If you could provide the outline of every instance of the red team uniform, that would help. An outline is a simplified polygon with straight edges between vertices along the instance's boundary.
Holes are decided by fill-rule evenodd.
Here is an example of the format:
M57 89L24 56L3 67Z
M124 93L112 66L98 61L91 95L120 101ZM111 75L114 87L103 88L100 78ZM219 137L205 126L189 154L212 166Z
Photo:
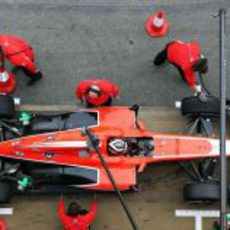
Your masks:
M78 99L82 101L85 99L86 102L88 106L102 106L111 105L112 100L113 98L117 98L119 94L119 91L118 86L105 79L98 80L94 79L96 80L84 80L79 83L76 89L76 95Z

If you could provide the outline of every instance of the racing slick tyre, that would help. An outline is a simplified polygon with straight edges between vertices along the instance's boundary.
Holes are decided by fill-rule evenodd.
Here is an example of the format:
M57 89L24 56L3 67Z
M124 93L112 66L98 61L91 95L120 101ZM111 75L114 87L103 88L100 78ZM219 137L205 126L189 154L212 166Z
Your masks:
M203 101L197 96L187 97L182 99L181 106L181 111L182 115L199 116L213 116L217 117L219 116L220 106L220 102L218 98L216 97L207 95L207 101Z
M208 183L202 182L198 183L194 183L186 184L183 189L183 195L184 201L193 202L215 202L220 200L220 185L219 183L211 182Z
M156 55L156 56L153 61L153 64L157 66L161 65L162 64L166 61L167 57L167 50L165 49L161 51Z
M10 118L14 116L15 112L15 107L14 100L11 96L7 95L0 95L0 118Z
M4 182L0 182L0 203L9 203L11 199L12 195L12 189L10 185L10 184Z

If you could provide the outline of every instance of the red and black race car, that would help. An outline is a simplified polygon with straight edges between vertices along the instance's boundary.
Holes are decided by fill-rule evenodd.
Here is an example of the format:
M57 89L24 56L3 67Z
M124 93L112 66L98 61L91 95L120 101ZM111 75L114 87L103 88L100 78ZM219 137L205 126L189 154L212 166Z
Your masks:
M137 184L136 178L137 172L142 172L147 164L169 161L186 161L204 159L211 160L212 164L219 155L219 140L217 139L184 135L160 134L162 133L151 132L146 129L142 121L137 120L137 110L135 106L131 108L125 107L108 107L85 109L74 112L68 112L57 114L43 115L45 114L32 114L31 118L26 121L20 118L15 118L13 101L10 97L4 96L0 96L0 136L1 140L0 145L0 202L7 202L11 197L10 192L12 187L20 191L29 190L47 184L60 184L75 187L93 190L113 190L113 187L103 167L97 154L86 137L82 135L82 129L86 127L98 138L99 142L98 146L104 157L108 166L114 177L119 190L128 190ZM228 140L227 145L227 154L230 155L230 143ZM203 169L203 174L208 170L206 166ZM204 180L200 180L203 184L197 186L204 186ZM203 193L198 196L205 195Z

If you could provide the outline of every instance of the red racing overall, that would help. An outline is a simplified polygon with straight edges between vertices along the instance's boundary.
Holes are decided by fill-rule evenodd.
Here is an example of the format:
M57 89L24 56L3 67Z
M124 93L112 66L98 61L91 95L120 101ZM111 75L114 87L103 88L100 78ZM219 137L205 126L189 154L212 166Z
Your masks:
M189 85L192 89L196 91L196 76L195 72L203 73L207 73L208 69L208 63L207 58L204 57L201 53L201 48L199 44L199 43L191 41L191 42L186 43L181 41L175 40L166 45L166 47L155 56L154 63L156 66L161 65L167 60L177 68L179 72L182 77Z
M84 97L88 105L99 106L106 105L110 105L112 98L117 98L119 93L119 91L118 86L114 84L109 81L104 79L98 80L94 79L96 80L84 80L79 83L76 89L76 95L79 100L83 101ZM100 94L96 97L92 97L88 92L89 88L95 86L100 90Z
M182 73L181 73L185 79L191 87L194 87L196 80L195 71L194 73L193 67L195 63L199 60L201 54L201 50L200 45L196 42L190 42L186 43L179 41L174 41L168 45L167 46L167 58L169 62L173 64L177 67L181 69Z
M67 215L65 210L64 201L62 197L59 201L58 210L59 217L65 229L66 230L87 230L92 223L96 216L97 207L97 203L96 200L94 200L88 213L84 215L70 216L68 214Z
M0 46L2 47L4 55L9 61L11 63L17 67L22 67L27 74L28 75L32 78L34 78L34 81L37 80L41 79L42 76L39 70L36 66L34 62L34 54L33 50L30 46L30 45L26 43L27 42L22 39L11 35L0 35Z

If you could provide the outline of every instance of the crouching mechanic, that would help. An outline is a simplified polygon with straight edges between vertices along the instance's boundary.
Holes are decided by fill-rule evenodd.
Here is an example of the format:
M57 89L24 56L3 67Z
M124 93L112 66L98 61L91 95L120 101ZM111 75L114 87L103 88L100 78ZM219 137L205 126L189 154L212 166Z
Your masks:
M79 83L76 89L76 95L79 100L83 103L85 102L88 108L89 107L106 106L110 106L112 103L113 99L117 99L119 94L119 91L118 86L107 80L103 79L95 80L97 79L93 80L84 80Z
M201 48L199 44L200 43L194 42L192 41L187 43L177 40L175 40L166 45L166 47L161 51L157 54L154 60L154 64L158 66L159 65L163 64L166 60L177 68L183 80L188 83L188 84L192 89L194 91L199 94L200 89L199 85L196 80L196 76L195 72L197 72L201 74L207 73L208 69L208 60L201 53Z
M28 85L32 85L33 84L42 78L43 76L41 72L37 67L34 62L35 56L34 51L30 45L24 40L21 38L10 35L0 34L0 46L2 49L5 57L9 62L15 66L14 71L20 69L28 76L30 80L28 84Z
M90 229L90 226L96 217L97 205L96 199L94 199L94 200L89 211L86 210L82 208L79 204L75 202L71 202L66 213L65 209L64 202L63 198L60 198L58 207L58 211L59 217L63 225L65 230L86 230Z

